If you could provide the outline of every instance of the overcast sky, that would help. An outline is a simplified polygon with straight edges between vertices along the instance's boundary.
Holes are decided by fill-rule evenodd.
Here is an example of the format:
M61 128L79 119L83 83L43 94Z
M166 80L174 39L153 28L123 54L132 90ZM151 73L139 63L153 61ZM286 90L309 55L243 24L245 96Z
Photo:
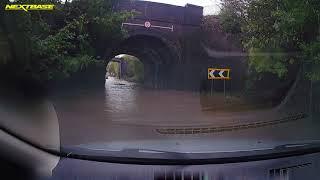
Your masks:
M183 6L188 3L191 4L202 6L204 7L204 15L213 14L217 14L218 11L219 13L219 6L221 1L219 0L146 0L148 1L159 2L163 3L176 5Z

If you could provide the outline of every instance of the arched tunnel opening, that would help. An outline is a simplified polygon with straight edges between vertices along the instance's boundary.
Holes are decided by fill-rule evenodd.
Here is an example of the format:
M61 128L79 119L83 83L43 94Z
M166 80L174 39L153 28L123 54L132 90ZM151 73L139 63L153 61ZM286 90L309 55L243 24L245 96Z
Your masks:
M111 59L108 63L106 67L106 74L105 78L108 79L114 79L123 80L139 84L143 84L144 80L144 64L136 57L131 55L125 54L120 54Z
M159 38L151 36L141 35L137 35L129 38L122 42L114 51L112 56L116 57L117 55L122 54L126 54L137 58L143 65L143 81L141 83L147 88L153 88L157 89L164 88L174 88L173 85L175 75L174 74L174 66L178 63L177 56L173 51L164 41Z

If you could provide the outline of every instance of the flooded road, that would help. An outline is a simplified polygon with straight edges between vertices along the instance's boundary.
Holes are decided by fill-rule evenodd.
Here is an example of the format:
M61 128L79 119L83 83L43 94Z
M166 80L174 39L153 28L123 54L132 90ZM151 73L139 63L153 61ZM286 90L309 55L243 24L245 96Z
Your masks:
M139 123L157 125L172 125L178 123L184 123L199 122L200 119L204 120L210 118L201 112L201 107L199 94L190 92L167 90L159 90L145 89L136 84L124 81L120 81L112 78L106 80L105 88L106 86L105 99L105 107L104 111L109 118L109 121L123 123Z
M288 118L291 110L279 110L275 108L231 112L227 111L207 111L203 101L207 99L198 93L172 90L155 90L142 88L137 84L109 77L105 83L105 92L81 89L76 92L70 92L53 99L58 116L62 146L80 146L103 149L126 148L138 148L157 149L177 151L181 150L196 151L217 151L244 150L248 148L268 148L273 145L285 142L294 142L319 139L319 128L314 128L315 122L306 116L301 118ZM222 97L216 97L217 103L223 103L218 101ZM211 131L207 128L214 129Z

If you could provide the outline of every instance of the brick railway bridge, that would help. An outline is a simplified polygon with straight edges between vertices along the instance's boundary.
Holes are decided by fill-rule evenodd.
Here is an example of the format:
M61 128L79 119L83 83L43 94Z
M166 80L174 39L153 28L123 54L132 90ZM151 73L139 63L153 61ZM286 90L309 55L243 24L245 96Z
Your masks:
M231 68L231 79L227 83L227 88L237 89L242 88L246 71L246 63L243 57L237 57L223 56L229 52L241 52L227 36L217 28L213 27L209 33L205 33L201 25L203 20L203 7L187 4L184 6L177 6L153 2L139 1L121 0L114 6L116 11L120 11L124 10L129 11L134 10L139 13L133 18L122 24L122 28L128 31L128 37L123 41L112 48L105 51L101 56L107 63L118 54L128 54L137 57L144 64L145 78L145 84L147 87L160 88L171 88L181 90L183 89L192 90L206 89L210 83L207 79L207 67L226 68ZM218 80L215 85L216 90L223 89L223 82ZM208 50L215 53L208 53Z

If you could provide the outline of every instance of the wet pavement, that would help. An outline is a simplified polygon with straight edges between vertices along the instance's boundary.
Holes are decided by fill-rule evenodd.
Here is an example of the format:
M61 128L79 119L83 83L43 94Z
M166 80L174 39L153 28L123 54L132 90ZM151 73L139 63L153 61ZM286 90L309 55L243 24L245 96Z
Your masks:
M152 149L158 150L192 152L206 152L235 151L253 149L263 149L282 144L303 142L311 140L316 141L320 139L320 123L310 118L304 108L294 109L279 109L275 108L238 111L233 112L221 110L208 110L203 104L203 98L199 93L169 90L158 90L144 89L137 84L110 78L106 80L104 92L87 90L82 89L53 99L58 116L62 146L79 146L88 148L99 149L117 150L125 148ZM225 127L235 127L231 130L225 131L210 131L200 132L199 128L221 129ZM302 112L306 116L299 118L291 118ZM173 133L162 133L159 129L166 130L177 131ZM188 129L190 133L183 133ZM289 120L283 121L286 117Z

